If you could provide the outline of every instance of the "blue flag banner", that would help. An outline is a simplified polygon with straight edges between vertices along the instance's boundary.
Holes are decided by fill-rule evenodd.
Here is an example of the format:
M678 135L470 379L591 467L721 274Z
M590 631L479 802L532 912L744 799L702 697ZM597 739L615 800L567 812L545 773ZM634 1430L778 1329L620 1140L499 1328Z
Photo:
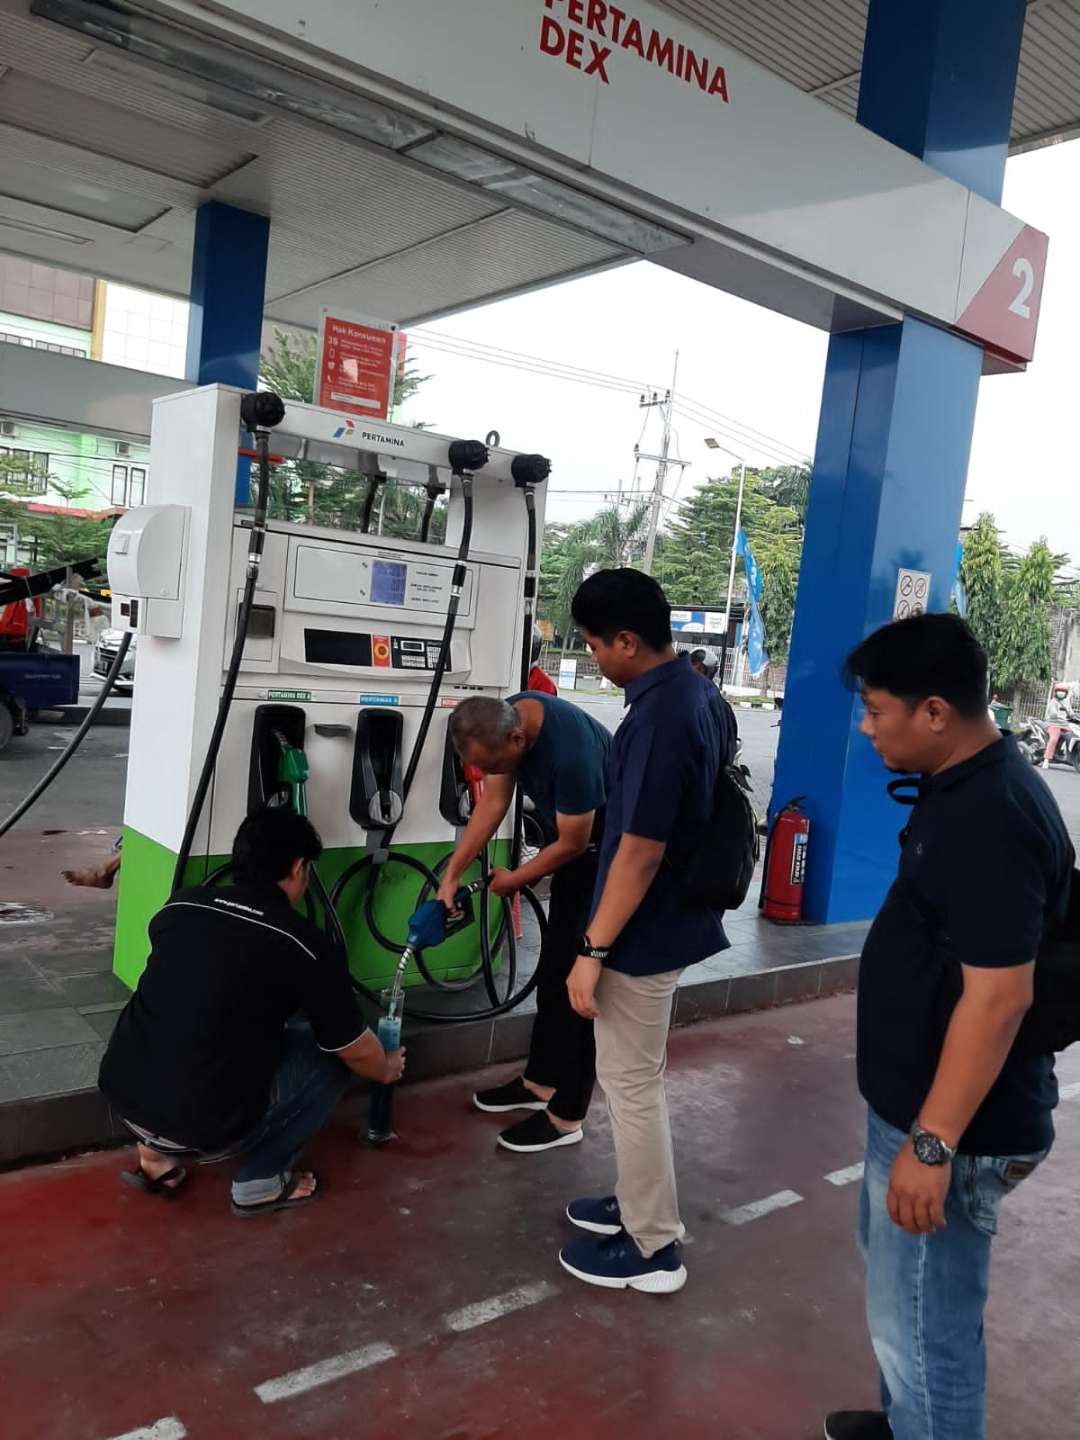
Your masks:
M763 578L759 567L753 555L745 530L740 529L737 539L737 552L744 560L747 583L749 613L746 628L748 665L751 676L757 676L770 663L765 647L765 630L759 607L763 590Z

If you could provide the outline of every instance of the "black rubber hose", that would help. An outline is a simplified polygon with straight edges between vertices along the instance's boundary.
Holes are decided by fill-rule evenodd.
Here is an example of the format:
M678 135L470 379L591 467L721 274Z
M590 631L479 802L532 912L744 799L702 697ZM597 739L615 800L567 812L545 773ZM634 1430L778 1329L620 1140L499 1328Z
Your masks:
M524 491L527 521L527 538L524 586L524 614L520 672L520 689L527 691L531 667L532 641L535 605L538 532L534 493L531 486L525 486ZM511 869L520 867L523 847L524 811L524 797L519 783L515 789L511 858Z
M415 1019L433 1023L460 1023L493 1019L514 1009L532 994L538 981L538 967L518 995L513 992L517 971L517 948L509 918L509 902L503 901L503 917L508 945L506 998L483 1010L452 1013L424 1010L408 1005L408 1014ZM329 894L314 868L311 872L311 893L307 898L307 917L315 923L316 909L312 894L322 908L326 926L332 938L347 955L347 940L337 912L336 903L345 882L350 881L361 870L372 865L372 856L363 856L341 878ZM547 926L547 917L540 902L532 891L526 888L519 892L534 915L542 942ZM353 989L376 1007L381 1006L381 996L350 973ZM231 861L216 868L207 878L207 884L214 885L226 879L232 872ZM497 953L502 941L499 936L491 943L488 925L481 926L481 950L494 943L493 953ZM395 854L395 859L407 862L413 858ZM432 872L428 872L431 881L437 882ZM418 967L425 976L426 967L420 967L418 958ZM416 861L414 867L422 867L422 862ZM436 982L443 989L447 982ZM468 983L475 984L476 974Z
M385 477L377 475L370 475L362 510L360 526L361 533L365 534L369 533L375 500L379 485Z
M434 513L436 501L435 497L429 494L423 513L420 531L420 541L427 544L429 537L431 524Z
M413 1019L436 1024L447 1024L488 1021L512 1011L524 1002L535 990L539 976L538 966L518 994L509 989L505 999L483 1010L451 1013L421 1009L406 1001L406 1015ZM532 911L540 932L541 943L547 927L547 917L540 902L531 890L524 888L519 892L523 901ZM381 997L354 977L351 978L355 990L377 1006L381 1004ZM511 928L508 942L515 947L513 972L516 977L516 947ZM508 955L508 974L510 974L510 959Z
M437 704L443 680L449 666L451 647L467 573L465 565L469 555L473 525L473 496L471 475L463 473L460 477L463 494L463 526L452 582L451 597L446 616L439 654L421 721L403 780L402 789L403 808L408 799L420 762ZM383 845L388 848L393 833L393 829L384 832Z
M67 746L48 771L0 825L0 838L4 835L27 813L58 776L78 749L100 713L117 680L124 659L131 644L132 632L128 631L123 634L116 655L97 697Z
M171 894L182 887L196 832L213 776L241 666L259 572L265 535L270 486L269 433L260 429L256 434L259 478L256 505L253 518L246 581L238 617L233 649L212 732L178 854L172 881Z

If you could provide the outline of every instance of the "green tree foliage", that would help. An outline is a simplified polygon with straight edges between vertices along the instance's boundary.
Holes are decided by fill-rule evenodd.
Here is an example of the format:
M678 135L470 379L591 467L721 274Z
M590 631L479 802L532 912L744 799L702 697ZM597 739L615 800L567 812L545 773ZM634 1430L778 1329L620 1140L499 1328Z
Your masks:
M309 461L289 461L275 468L271 482L271 514L273 518L346 529L360 526L370 481L357 473ZM313 404L317 345L315 336L298 336L276 328L273 345L260 357L260 384L286 399ZM412 538L418 535L426 501L423 492L392 479L381 484L373 512L372 530L392 536ZM431 376L419 374L413 363L408 363L396 379L393 404L395 411L416 393ZM436 507L430 532L432 540L440 543L445 536L446 512L445 502ZM422 421L414 428L425 428Z
M607 507L591 518L575 525L553 524L545 526L538 608L541 617L550 620L567 645L572 629L571 605L574 595L585 577L594 570L640 564L644 554L649 515L649 504L640 502L629 507L614 505Z
M25 562L32 568L47 569L61 564L93 558L104 562L112 522L63 512L44 514L31 511L27 503L9 497L26 493L28 478L38 482L47 478L51 491L70 509L78 508L77 503L89 493L84 489L61 482L42 471L27 472L27 462L20 457L0 456L0 524L13 527L19 536L21 547L28 552Z
M741 524L746 531L762 573L763 589L761 609L766 631L766 647L772 660L783 660L788 652L802 546L802 514L795 504L781 503L782 495L803 506L809 485L809 468L796 467L784 467L779 470L747 470ZM711 478L681 506L666 535L656 572L673 605L685 607L692 605L722 606L726 599L739 486L738 471L727 476ZM744 571L741 564L736 568L736 597L745 597Z
M993 663L996 659L1001 613L1003 574L1003 555L1001 542L994 515L983 512L965 536L960 571L960 578L966 601L966 619Z
M1058 559L1044 538L1033 543L1014 568L1007 571L1003 584L996 650L992 658L993 683L995 688L1008 692L1021 685L1051 678L1050 608L1055 598L1055 576Z

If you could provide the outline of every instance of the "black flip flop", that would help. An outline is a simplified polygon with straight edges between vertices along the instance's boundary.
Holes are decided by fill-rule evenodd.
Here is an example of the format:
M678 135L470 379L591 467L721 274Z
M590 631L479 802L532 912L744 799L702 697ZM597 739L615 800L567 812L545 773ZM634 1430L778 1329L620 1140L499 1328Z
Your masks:
M147 1194L170 1198L176 1195L187 1179L187 1170L180 1166L174 1166L155 1179L151 1177L139 1166L135 1171L123 1170L120 1176L122 1182Z
M251 1218L258 1215L298 1209L308 1205L320 1197L321 1187L317 1176L314 1176L315 1188L309 1195L296 1199L292 1198L303 1177L303 1172L294 1172L281 1193L275 1200L252 1204L241 1204L231 1201L232 1214L239 1218Z

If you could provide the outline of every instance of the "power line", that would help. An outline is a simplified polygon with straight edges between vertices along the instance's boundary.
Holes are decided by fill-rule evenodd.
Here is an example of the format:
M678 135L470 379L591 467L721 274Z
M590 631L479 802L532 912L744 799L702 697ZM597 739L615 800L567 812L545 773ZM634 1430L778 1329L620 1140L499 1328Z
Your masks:
M427 344L443 352L492 364L507 366L552 378L590 385L610 391L638 394L659 388L627 377L577 366L437 331L422 330L414 332L417 343ZM688 418L705 427L728 427L740 437L740 444L749 445L751 436L759 449L767 449L774 454L791 456L783 463L801 463L807 458L805 451L690 397L679 395L677 408Z

